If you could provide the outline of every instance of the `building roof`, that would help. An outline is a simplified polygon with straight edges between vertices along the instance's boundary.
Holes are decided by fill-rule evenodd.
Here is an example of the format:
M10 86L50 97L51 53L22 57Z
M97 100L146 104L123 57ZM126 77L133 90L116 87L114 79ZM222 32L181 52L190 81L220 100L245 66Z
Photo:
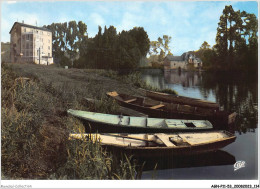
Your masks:
M200 63L203 61L199 58L196 58L196 60Z
M182 56L178 56L168 55L164 58L167 59L170 61L184 61L184 60Z
M43 27L39 27L35 26L22 23L18 22L15 22L12 27L9 33L11 33L11 32L16 24L20 24L19 25L31 28L36 29L47 31L51 32L52 31L48 29Z

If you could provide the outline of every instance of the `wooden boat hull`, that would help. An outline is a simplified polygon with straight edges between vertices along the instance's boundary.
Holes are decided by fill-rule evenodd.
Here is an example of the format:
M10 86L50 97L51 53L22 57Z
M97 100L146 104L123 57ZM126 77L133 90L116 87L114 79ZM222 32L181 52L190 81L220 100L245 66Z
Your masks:
M179 119L203 120L209 120L213 124L214 128L218 129L222 129L226 127L226 126L235 122L236 114L235 112L233 113L222 111L211 110L203 108L199 108L186 105L174 104L172 103L162 102L150 99L123 94L119 94L116 92L108 92L107 95L113 98L122 106L133 109L148 115L150 117L160 118ZM164 106L157 108L151 108L160 105ZM136 99L135 101L131 101L131 99Z
M148 117L148 115L142 113L135 110L131 109L121 106L119 106L118 113L119 114L131 116L140 117ZM101 101L99 100L94 99L90 98L84 98L85 101L89 104L93 105L97 103L101 103Z
M162 137L158 134L151 135L147 136L147 140L139 142L137 141L143 139L145 134L139 134L133 135L129 134L128 136L123 136L111 134L99 134L95 135L99 140L101 145L105 148L111 151L118 152L122 152L130 155L134 155L140 157L148 157L177 156L190 155L201 154L209 152L216 151L230 144L235 141L236 137L232 134L226 131L216 131L212 132L192 133L187 134L192 138L192 136L197 134L205 136L209 135L214 136L212 135L216 133L224 136L218 139L216 136L205 140L201 139L202 142L190 142L189 138L182 137L182 133L168 134L163 134ZM148 146L142 146L140 145L145 145L148 140L152 142L151 137L156 137L154 136L159 136L157 140L163 141L163 146ZM174 137L178 135L181 136L182 140L185 139L184 143L177 144L171 143L173 144L168 144L171 137ZM82 139L89 134L75 135L71 134L70 137L73 138ZM130 137L138 138L138 140L133 139ZM168 138L168 142L164 140Z
M151 91L145 90L145 93L147 97L161 101L165 102L182 104L185 105L189 105L199 107L212 109L217 110L219 110L219 106L217 103L209 101L193 98L183 96L167 94L168 93L163 93Z
M188 146L180 148L169 148L165 147L161 148L143 148L143 149L131 147L124 148L120 147L105 145L102 146L106 147L111 150L111 148L115 148L119 150L123 151L128 154L132 154L136 156L143 157L150 157L155 155L159 157L162 156L179 156L190 155L201 154L219 150L220 149L234 142L236 140L234 139L229 139L231 140L220 141L216 143L213 143L202 145L191 147Z
M179 132L186 132L206 130L212 130L213 128L212 124L206 120L179 120L165 119L161 119L142 117L125 116L117 115L104 114L92 112L73 110L68 110L68 113L76 117L81 120L85 127L85 132L113 133L154 133L158 132L162 133ZM102 116L100 120L103 120L102 115L106 116L109 115L111 116L111 120L118 119L113 122L100 121L92 117L96 115ZM129 124L118 124L120 120L123 123L125 123L127 118L129 120ZM134 120L131 122L134 124L130 124L130 120ZM144 124L146 125L139 125Z

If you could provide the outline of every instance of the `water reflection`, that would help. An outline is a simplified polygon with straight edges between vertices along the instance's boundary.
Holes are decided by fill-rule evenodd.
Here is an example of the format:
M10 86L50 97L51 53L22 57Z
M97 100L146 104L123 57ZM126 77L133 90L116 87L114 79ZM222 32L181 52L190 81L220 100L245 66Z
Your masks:
M169 88L176 90L180 95L187 96L209 100L219 103L222 109L229 111L234 111L238 113L236 126L234 130L241 132L255 132L255 128L257 128L257 111L258 107L257 100L258 95L257 92L257 77L253 76L249 74L239 73L227 73L223 72L219 73L197 72L185 72L171 71L165 72L158 70L154 70L150 71L147 70L142 72L142 77L148 84L160 89Z
M140 165L144 164L143 170L146 171L150 170L154 170L156 166L157 171L158 170L168 169L181 168L201 167L208 166L212 166L229 165L233 165L236 161L235 157L229 153L221 150L219 150L215 152L211 152L197 155L189 156L175 156L158 158L140 159L138 160Z
M201 81L201 75L198 71L198 73L193 72L189 72L169 71L165 71L164 74L164 78L166 82L166 83L173 84L180 84L184 87L189 87L198 86Z

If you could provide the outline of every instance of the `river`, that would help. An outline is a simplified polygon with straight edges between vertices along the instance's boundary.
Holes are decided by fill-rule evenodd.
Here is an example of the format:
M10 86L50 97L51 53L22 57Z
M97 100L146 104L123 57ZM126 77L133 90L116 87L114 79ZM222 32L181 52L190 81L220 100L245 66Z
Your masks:
M145 163L142 179L152 179L191 180L200 179L223 180L246 180L257 179L258 175L258 126L257 122L258 114L258 88L257 77L240 73L229 73L185 72L171 71L165 72L156 69L154 70L141 70L142 79L148 84L154 87L161 89L171 88L177 91L179 95L213 101L219 103L223 110L235 111L238 114L236 123L232 129L237 138L235 142L216 152L204 154L199 156L185 157L178 158L176 157L167 157L160 159L144 159ZM243 166L239 169L235 171L235 166L240 162ZM156 166L156 171L153 170Z

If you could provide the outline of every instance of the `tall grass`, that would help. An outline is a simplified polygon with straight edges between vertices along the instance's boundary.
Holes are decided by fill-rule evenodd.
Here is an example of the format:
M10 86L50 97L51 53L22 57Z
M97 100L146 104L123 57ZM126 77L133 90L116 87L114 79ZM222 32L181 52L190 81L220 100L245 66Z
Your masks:
M69 133L74 132L84 132L84 127L81 122L76 119L66 115L67 108L82 109L86 108L80 101L75 92L68 92L66 84L57 87L52 83L38 82L41 80L36 77L27 79L18 77L9 66L2 65L2 91L1 89L2 96L1 118L2 129L1 154L2 162L1 166L2 172L2 176L7 179L132 179L136 178L136 171L135 167L129 159L123 158L117 160L114 155L104 151L98 141L88 140L84 141L68 140ZM102 104L95 108L101 111L113 111L113 102L108 103L104 99Z
M120 159L114 156L110 153L105 150L101 147L100 140L98 139L96 134L90 134L88 137L82 140L72 140L69 144L67 149L68 151L68 159L65 165L58 170L55 174L51 176L51 178L74 179L97 179L101 180L106 179L136 179L140 178L140 174L137 174L136 170L136 166L131 162L131 157L130 159L126 156Z

